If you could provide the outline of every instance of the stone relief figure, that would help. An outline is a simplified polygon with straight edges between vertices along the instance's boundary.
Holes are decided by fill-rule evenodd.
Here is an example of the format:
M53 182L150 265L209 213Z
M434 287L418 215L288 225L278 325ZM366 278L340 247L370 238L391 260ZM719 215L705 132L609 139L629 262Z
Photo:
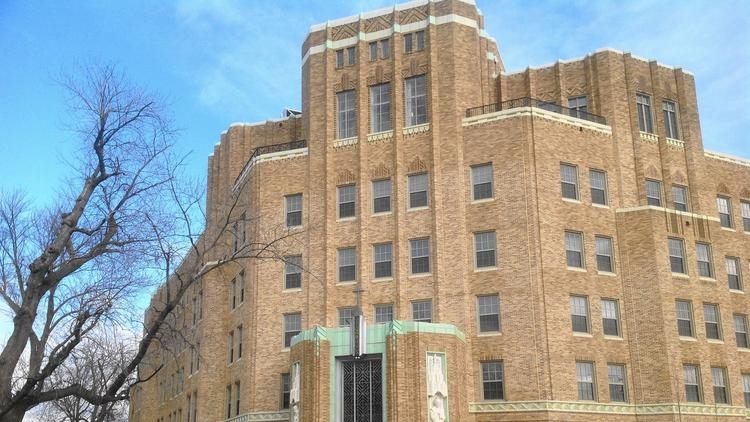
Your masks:
M428 417L430 422L442 422L446 421L447 417L445 409L448 394L447 383L443 368L443 356L436 354L428 354L427 359L427 382L428 404Z
M292 367L291 380L290 394L291 420L293 422L299 422L299 412L300 390L300 367L299 363L295 363Z
M442 394L438 392L434 395L430 401L429 416L429 422L443 422L446 420L445 409L445 400Z

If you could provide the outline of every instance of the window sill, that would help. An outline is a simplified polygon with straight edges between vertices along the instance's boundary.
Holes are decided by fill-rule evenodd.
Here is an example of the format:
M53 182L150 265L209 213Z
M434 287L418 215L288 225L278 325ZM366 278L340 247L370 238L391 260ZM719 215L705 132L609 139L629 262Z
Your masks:
M741 352L746 353L750 353L750 348L746 348L738 347L738 351Z
M478 204L494 202L495 200L494 196L489 198L475 199L474 198L471 202L471 204Z
M282 352L290 352L290 347L284 347L286 348L282 348L281 351Z
M574 199L563 197L561 198L563 202L567 202L572 203L579 204L583 203L581 201L577 199Z
M678 273L672 272L672 277L675 278L680 279L689 280L689 275L682 273Z
M576 332L574 332L572 333L574 337L591 338L593 338L593 335L590 333Z
M724 342L723 340L715 339L707 339L706 341L711 344L724 344Z
M388 216L393 214L392 211L386 211L382 212L372 213L372 215L373 217Z
M733 232L737 231L734 228L730 227L721 226L721 229L725 231Z
M393 277L380 277L378 278L374 278L373 277L372 282L377 283L393 281Z
M607 340L620 341L624 341L624 338L620 336L604 335L604 339Z
M617 275L616 273L604 271L597 271L597 274L603 276L612 277L616 277Z
M356 216L352 216L354 217L348 217L338 218L337 217L336 222L345 222L354 221L356 220Z
M300 288L295 288L285 289L281 292L284 293L294 293L301 292L302 290L301 286Z
M568 267L566 268L570 271L578 272L582 272L584 273L588 271L584 268L576 267Z
M592 203L592 206L596 208L606 209L610 209L609 205L604 204Z
M293 230L302 229L303 227L303 225L297 225L293 226L287 226L285 227L289 230Z
M417 211L428 210L429 208L429 206L422 206L420 207L411 207L407 209L407 212L413 212Z
M698 342L697 341L697 339L695 337L679 336L679 340L682 341Z
M410 274L408 277L409 279L414 278L421 278L428 277L432 275L431 273L419 273L417 274Z
M339 138L334 140L333 143L334 148L342 147L346 146L355 145L358 143L358 139L357 135L352 137L346 138Z
M495 337L502 336L502 332L496 331L498 332L479 332L477 335L477 337Z
M744 296L745 292L743 290L729 289L729 292L732 293L739 294L743 294Z
M717 283L717 281L715 278L709 277L701 276L698 278L702 281L713 283Z
M357 282L356 280L353 280L349 281L337 281L335 285L338 286L346 286L356 284Z
M490 267L485 267L475 268L474 271L475 273L484 272L495 271L499 268L496 266L488 266Z

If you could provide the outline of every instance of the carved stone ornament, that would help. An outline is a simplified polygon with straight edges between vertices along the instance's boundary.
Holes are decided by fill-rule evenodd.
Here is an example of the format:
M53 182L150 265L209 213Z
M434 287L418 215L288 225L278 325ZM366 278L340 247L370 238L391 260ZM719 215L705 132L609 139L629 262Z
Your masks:
M425 163L421 158L417 157L411 162L407 168L408 173L412 173L423 172L427 170L427 167Z
M292 422L298 422L300 417L299 413L300 391L300 366L299 362L293 363L291 374L290 401L290 418Z
M447 411L448 389L446 377L445 363L445 359L444 355L437 353L427 353L427 383L428 405L428 420L431 422L444 422L447 418Z
M372 170L371 173L373 179L385 179L389 177L390 177L391 173L388 167L387 167L382 163L380 163L377 167Z
M357 180L355 176L350 170L346 169L338 172L337 179L337 184L341 185L342 184L346 184L353 183Z

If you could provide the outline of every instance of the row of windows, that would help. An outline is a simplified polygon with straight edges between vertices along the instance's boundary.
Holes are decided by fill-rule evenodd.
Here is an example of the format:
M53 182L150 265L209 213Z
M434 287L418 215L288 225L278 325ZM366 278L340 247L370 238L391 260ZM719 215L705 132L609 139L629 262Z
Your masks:
M373 41L368 44L369 60L372 61L390 58L391 54L390 39L386 38L377 41ZM425 31L421 30L415 32L403 34L404 53L410 53L424 50L425 46ZM355 64L357 56L356 51L356 46L352 46L346 48L335 50L335 67L338 69Z
M571 326L574 333L591 333L592 329L590 320L589 303L588 296L570 295ZM603 334L607 336L621 337L621 330L619 301L615 299L601 298L601 311Z
M638 117L639 129L641 132L654 133L653 117L651 109L652 105L651 98L649 95L642 93L636 93L636 106ZM674 139L679 139L679 134L677 114L677 104L673 101L664 99L662 102L662 109L663 113L666 137Z
M735 226L732 208L731 199L727 197L717 196L716 203L717 201L717 209L721 226L725 228L733 229ZM740 213L742 221L742 227L743 231L750 233L750 201L740 200Z
M566 263L569 268L586 268L585 258L584 237L583 233L572 231L565 231L565 236L564 240L566 255ZM613 241L611 237L596 235L595 237L596 267L599 272L614 273L615 269L614 252Z
M484 200L493 198L493 169L492 164L483 164L471 167L472 189L473 200ZM429 177L427 173L407 175L408 209L417 209L427 207L429 203ZM372 180L372 209L374 214L385 213L392 211L392 196L393 188L391 179ZM337 186L337 216L340 219L356 217L356 201L357 193L355 184ZM293 194L285 196L285 223L288 228L302 226L303 194Z
M404 80L405 127L408 127L427 123L427 80L426 75L417 75ZM372 133L387 131L392 129L391 96L391 83L385 83L369 86L370 96L370 129ZM357 136L357 102L356 89L336 92L336 139L343 139Z
M676 300L675 304L676 310L677 329L679 336L695 338L695 329L693 315L692 303L687 300ZM723 340L723 333L721 321L720 308L718 304L704 303L703 308L705 331L706 338L714 340ZM742 314L733 314L733 320L734 324L735 340L737 347L745 349L749 347L747 316Z
M560 163L560 170L561 192L563 198L573 200L580 200L579 184L578 177L578 167L574 165L565 163ZM597 169L589 169L589 176L590 194L592 204L604 205L608 205L608 198L607 175L605 171Z
M688 274L686 262L685 247L684 240L679 238L668 238L668 252L671 270L675 274ZM700 242L696 242L696 258L699 277L714 279L715 277L712 249L710 244ZM740 258L728 256L725 259L725 266L727 277L727 283L730 290L743 291L743 285Z

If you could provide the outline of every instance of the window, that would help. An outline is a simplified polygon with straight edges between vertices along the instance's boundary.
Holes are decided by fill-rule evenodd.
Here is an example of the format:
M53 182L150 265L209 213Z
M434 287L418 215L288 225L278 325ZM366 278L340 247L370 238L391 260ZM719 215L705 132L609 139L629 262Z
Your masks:
M302 194L296 194L294 195L289 195L285 197L286 211L286 227L296 227L302 225L302 214L303 198Z
M729 404L729 397L727 393L726 374L726 369L722 367L712 367L711 372L713 385L714 399L715 404Z
M578 200L578 183L577 166L566 164L561 164L560 169L561 187L562 197L567 199Z
M290 388L291 390L290 373L281 373L280 392L280 405L281 409L289 409L290 405Z
M653 128L653 123L651 111L651 100L650 96L642 93L636 93L637 114L638 114L639 129L641 132L654 133Z
M413 126L427 123L427 107L426 78L425 74L409 78L405 80L405 102L406 108L405 113L405 127Z
M351 282L356 280L356 248L345 248L343 249L338 249L338 282Z
M617 300L603 299L601 303L602 309L602 322L604 335L615 336L620 336L619 308Z
M499 299L498 295L477 296L477 306L479 322L479 332L500 332L500 326Z
M355 308L350 307L338 308L338 323L339 327L351 326L353 321L354 314Z
M348 90L336 93L337 108L337 112L336 116L337 120L337 130L336 135L337 139L343 139L357 136L356 98L355 90Z
M671 272L676 273L687 274L687 270L685 266L685 262L684 243L682 239L668 238L668 249L670 262Z
M340 50L336 50L335 55L335 65L336 69L341 69L344 65L344 51L345 50L341 49Z
M345 218L354 217L356 214L355 200L356 202L356 185L346 185L337 187L338 195L338 218Z
M389 322L393 320L393 308L392 304L378 304L380 305L375 305L374 309L375 313L375 323L385 323Z
M354 65L356 62L356 47L350 47L346 49L347 51L347 64L350 65Z
M390 57L390 40L388 39L384 39L380 41L380 51L381 57L382 59L386 59Z
M473 200L489 199L493 197L493 169L492 164L485 164L471 167L471 171L473 190Z
M391 211L391 205L392 183L390 179L372 181L373 193L373 213L382 213Z
M596 401L595 388L595 379L594 366L592 362L576 362L576 376L578 391L578 400L592 401Z
M676 300L676 314L678 333L679 336L690 337L694 337L693 332L692 307L690 301Z
M747 327L747 317L744 315L735 314L733 320L734 318L735 331L736 343L737 347L747 349L749 346Z
M374 41L369 43L368 48L369 46L369 61L373 61L377 60L378 56L378 46L376 41Z
M566 260L568 267L577 268L584 268L583 253L583 234L579 232L571 232L565 231L565 238Z
M610 402L627 402L627 400L625 370L625 366L620 364L608 364L608 379L610 395Z
M583 118L587 113L587 96L579 96L577 97L572 97L568 98L568 107L570 110L570 116L579 118Z
M720 317L718 305L712 304L703 304L704 312L704 318L706 334L706 338L710 339L721 340Z
M589 323L588 298L581 296L570 296L571 315L572 327L573 332L588 333L589 331Z
M426 207L428 204L428 176L425 172L420 174L410 175L408 177L409 201L409 208L413 208Z
M732 221L731 208L731 202L729 198L721 197L717 197L716 201L720 220L721 227L729 228L733 227Z
M596 248L596 253L597 267L598 271L611 273L614 272L613 247L611 238L602 236L595 236Z
M236 278L235 278L231 280L229 290L229 296L230 294L229 300L230 310L232 310L236 308L237 304L237 282Z
M606 205L608 204L607 184L607 177L605 172L598 170L590 170L589 173L591 200L593 204Z
M425 34L423 30L412 33L404 34L404 49L405 53L410 53L416 51L420 51L424 49L425 45Z
M296 289L301 288L302 266L302 256L297 255L295 256L288 256L284 258L285 264L285 289Z
M700 381L700 374L699 367L694 365L684 365L683 369L684 375L684 380L686 395L686 402L702 402L702 395Z
M673 206L675 210L683 211L688 212L688 201L687 188L683 186L673 185L672 188L672 192Z
M374 274L374 278L388 278L392 277L392 243L386 243L373 246Z
M483 399L486 400L504 400L504 380L503 361L489 361L481 363L482 377Z
M234 349L235 344L234 343L234 331L231 331L228 336L228 340L227 344L228 348L228 363L233 363L235 355L234 354L235 350Z
M742 285L740 271L740 263L738 258L734 257L725 257L725 263L728 280L729 289L734 290L742 290Z
M743 224L743 230L746 232L750 232L750 202L744 201L740 202L741 213Z
M696 243L696 252L699 275L702 277L713 278L713 272L712 257L710 245L702 243Z
M392 129L391 116L391 95L390 82L376 85L370 87L370 109L371 113L370 120L372 133L387 131Z
M647 204L660 207L662 203L661 182L659 181L646 179L646 192Z
M294 313L292 314L284 314L284 342L283 344L285 348L291 347L291 339L301 331L301 313Z
M235 337L237 342L236 346L236 350L237 350L236 354L237 359L241 359L243 354L243 326L239 325L235 331Z
M476 268L496 267L496 236L494 231L491 232L476 233L474 234L475 252L475 262Z
M246 286L245 271L243 270L237 275L239 294L239 299L240 303L243 303L245 299L245 284Z
M412 302L412 317L413 321L418 322L432 322L432 303L430 299L426 300L420 300Z
M667 137L674 139L679 139L679 134L677 120L677 110L676 103L665 99L662 103L662 107L664 115L665 131Z
M227 419L231 418L232 414L231 409L232 411L232 385L230 384L226 386L226 417Z
M411 273L413 274L430 273L430 258L429 239L414 239L410 240L411 258Z
M744 399L745 405L746 408L750 408L750 374L742 374L743 388Z

